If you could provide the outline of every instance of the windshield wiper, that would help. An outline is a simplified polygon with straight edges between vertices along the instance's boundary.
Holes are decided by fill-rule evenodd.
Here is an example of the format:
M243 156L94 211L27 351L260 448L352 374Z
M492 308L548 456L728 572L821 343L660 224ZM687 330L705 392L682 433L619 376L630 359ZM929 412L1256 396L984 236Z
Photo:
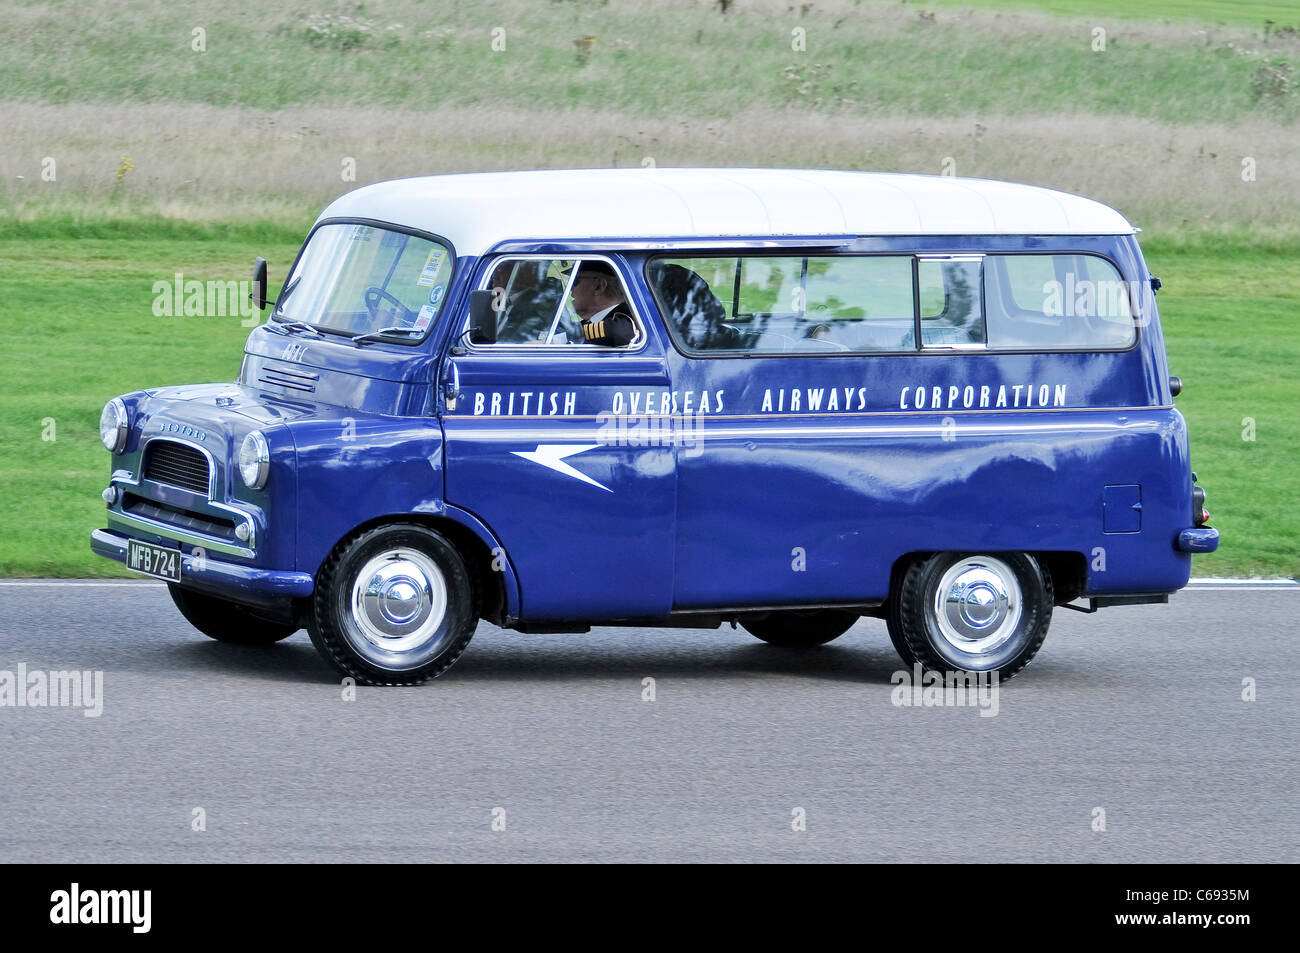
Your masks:
M299 331L308 332L322 338L323 334L315 327L303 321L277 321L274 325L288 332Z
M387 327L354 336L350 340L355 344L360 344L368 340L372 340L385 335L394 334L400 334L417 335L423 333L423 331L415 328L407 327Z

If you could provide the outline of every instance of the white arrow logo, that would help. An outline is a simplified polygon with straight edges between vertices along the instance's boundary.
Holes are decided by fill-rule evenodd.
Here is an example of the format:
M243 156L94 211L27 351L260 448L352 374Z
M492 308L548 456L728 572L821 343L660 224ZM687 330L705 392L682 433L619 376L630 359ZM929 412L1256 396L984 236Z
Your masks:
M511 451L516 455L558 472L609 492L613 491L563 461L568 457L596 448L600 444L560 445L539 445L535 451Z

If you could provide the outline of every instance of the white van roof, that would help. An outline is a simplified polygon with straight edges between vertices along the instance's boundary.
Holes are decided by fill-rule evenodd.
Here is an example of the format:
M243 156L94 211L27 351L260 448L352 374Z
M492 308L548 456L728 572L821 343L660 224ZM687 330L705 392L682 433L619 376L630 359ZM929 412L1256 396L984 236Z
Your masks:
M1121 235L1136 231L1120 213L1103 204L1065 192L992 180L924 175L807 170L641 168L452 174L386 181L354 190L330 204L320 218L368 218L432 232L449 239L459 255L477 256L508 240L699 240L746 237L916 235Z

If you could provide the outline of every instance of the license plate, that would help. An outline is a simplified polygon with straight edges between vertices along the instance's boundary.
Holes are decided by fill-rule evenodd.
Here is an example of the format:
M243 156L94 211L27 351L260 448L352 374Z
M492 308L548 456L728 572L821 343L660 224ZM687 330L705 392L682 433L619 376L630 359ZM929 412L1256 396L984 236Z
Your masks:
M176 550L132 539L128 540L127 561L126 565L130 569L160 578L178 582L181 578L181 553Z

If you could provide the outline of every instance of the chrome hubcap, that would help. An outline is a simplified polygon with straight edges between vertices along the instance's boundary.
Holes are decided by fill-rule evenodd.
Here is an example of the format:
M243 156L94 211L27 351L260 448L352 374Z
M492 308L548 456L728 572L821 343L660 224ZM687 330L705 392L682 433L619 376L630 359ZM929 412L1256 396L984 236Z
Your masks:
M962 559L947 570L941 579L935 595L934 612L939 633L948 644L962 654L974 656L986 654L1002 646L1016 633L1022 614L1022 597L1017 579L1013 571L1003 561L987 556L976 556Z
M402 548L385 552L370 559L356 576L351 590L350 607L355 630L350 626L346 635L357 652L374 664L385 668L408 669L433 658L442 647L437 635L447 611L447 587L442 573L431 558L417 550Z

